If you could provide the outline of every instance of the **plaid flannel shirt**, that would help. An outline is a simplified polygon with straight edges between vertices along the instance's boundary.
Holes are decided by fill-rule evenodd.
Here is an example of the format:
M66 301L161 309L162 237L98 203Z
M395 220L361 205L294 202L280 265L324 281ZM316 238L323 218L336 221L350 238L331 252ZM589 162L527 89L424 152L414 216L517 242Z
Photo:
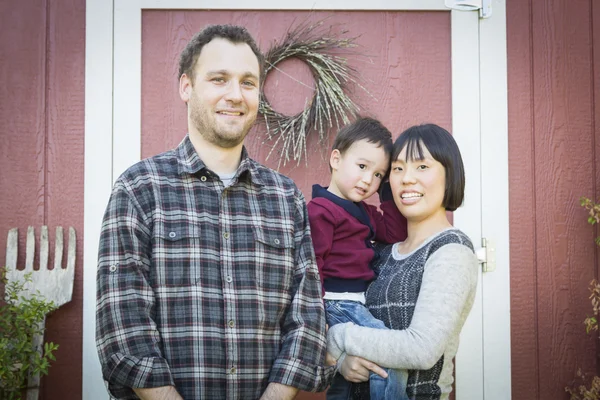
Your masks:
M304 197L292 181L250 159L244 148L241 163L230 186L226 188L218 177L202 163L187 135L176 149L140 162L128 169L116 182L103 220L99 252L97 283L97 317L96 340L104 377L111 395L121 399L137 398L131 388L174 385L185 399L258 399L270 381L310 391L324 390L334 371L323 367L326 346L324 313Z

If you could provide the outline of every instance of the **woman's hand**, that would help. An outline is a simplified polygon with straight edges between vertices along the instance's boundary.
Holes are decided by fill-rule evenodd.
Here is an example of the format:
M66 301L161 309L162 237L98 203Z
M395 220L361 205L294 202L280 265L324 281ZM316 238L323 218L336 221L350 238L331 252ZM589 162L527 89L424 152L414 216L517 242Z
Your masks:
M388 374L380 367L374 363L360 357L347 355L343 361L339 369L339 371L347 381L355 383L368 381L369 375L371 371L387 379Z

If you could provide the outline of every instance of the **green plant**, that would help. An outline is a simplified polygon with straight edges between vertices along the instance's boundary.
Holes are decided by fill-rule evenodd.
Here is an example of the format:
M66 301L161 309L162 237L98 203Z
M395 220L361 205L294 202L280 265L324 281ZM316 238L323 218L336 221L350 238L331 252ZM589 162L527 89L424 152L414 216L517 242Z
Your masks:
M566 392L570 393L570 400L600 400L600 377L596 376L591 377L587 376L580 370L577 371L577 380L580 384L574 384L565 388ZM600 284L594 278L589 285L590 294L589 298L592 304L593 316L585 318L584 323L587 333L598 331L598 316L600 313ZM589 198L583 197L580 200L581 206L585 208L589 214L587 220L589 224L594 225L600 223L600 203L596 203ZM600 247L600 236L595 238L595 243Z
M588 224L594 225L600 223L600 203L596 203L590 199L585 197L581 197L580 202L581 206L588 210L589 215L588 218ZM595 238L595 243L600 246L600 236Z
M52 302L48 302L39 295L23 296L24 288L31 280L31 274L25 275L25 281L6 281L6 268L0 268L0 280L5 286L5 297L6 303L0 306L0 400L7 400L20 399L23 391L26 387L27 378L29 374L47 375L51 360L55 361L54 352L58 349L58 345L50 342L43 345L43 354L39 353L32 343L35 335L43 335L43 323L47 314L56 308Z
M577 373L577 378L580 382L579 386L574 385L565 389L571 395L569 400L595 400L600 399L600 377L596 376L590 377L586 376L580 369Z

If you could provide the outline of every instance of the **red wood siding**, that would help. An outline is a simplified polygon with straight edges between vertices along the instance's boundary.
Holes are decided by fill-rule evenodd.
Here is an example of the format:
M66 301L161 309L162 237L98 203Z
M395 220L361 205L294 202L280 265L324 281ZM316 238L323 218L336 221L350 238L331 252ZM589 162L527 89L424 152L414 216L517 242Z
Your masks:
M2 144L0 148L0 186L3 191L0 201L0 263L4 263L7 230L17 226L20 231L19 265L23 267L26 226L33 225L39 230L40 225L49 225L51 250L54 243L54 226L74 226L78 234L76 271L73 300L48 317L46 339L60 345L48 377L42 381L41 399L81 399L82 305L83 193L84 135L85 0L49 0L45 1L23 0L18 2L0 2L0 24L2 31L0 38L0 72L0 115ZM49 265L53 265L52 250Z
M515 400L568 398L563 390L580 366L588 374L596 371L596 340L586 335L582 321L590 312L587 287L598 271L597 250L592 242L596 231L586 224L586 214L578 205L579 196L599 197L597 161L600 154L600 136L594 121L600 114L598 83L600 28L600 9L594 0L530 0L507 2L510 208L511 264L512 395Z

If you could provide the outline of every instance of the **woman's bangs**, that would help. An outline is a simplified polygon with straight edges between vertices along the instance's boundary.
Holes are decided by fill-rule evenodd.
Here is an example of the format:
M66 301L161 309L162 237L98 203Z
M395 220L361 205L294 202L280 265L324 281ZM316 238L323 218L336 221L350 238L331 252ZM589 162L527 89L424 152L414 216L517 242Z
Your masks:
M423 148L424 145L421 139L416 137L412 137L407 140L407 142L405 146L406 150L406 157L405 161L410 161L412 162L422 160L425 158Z

